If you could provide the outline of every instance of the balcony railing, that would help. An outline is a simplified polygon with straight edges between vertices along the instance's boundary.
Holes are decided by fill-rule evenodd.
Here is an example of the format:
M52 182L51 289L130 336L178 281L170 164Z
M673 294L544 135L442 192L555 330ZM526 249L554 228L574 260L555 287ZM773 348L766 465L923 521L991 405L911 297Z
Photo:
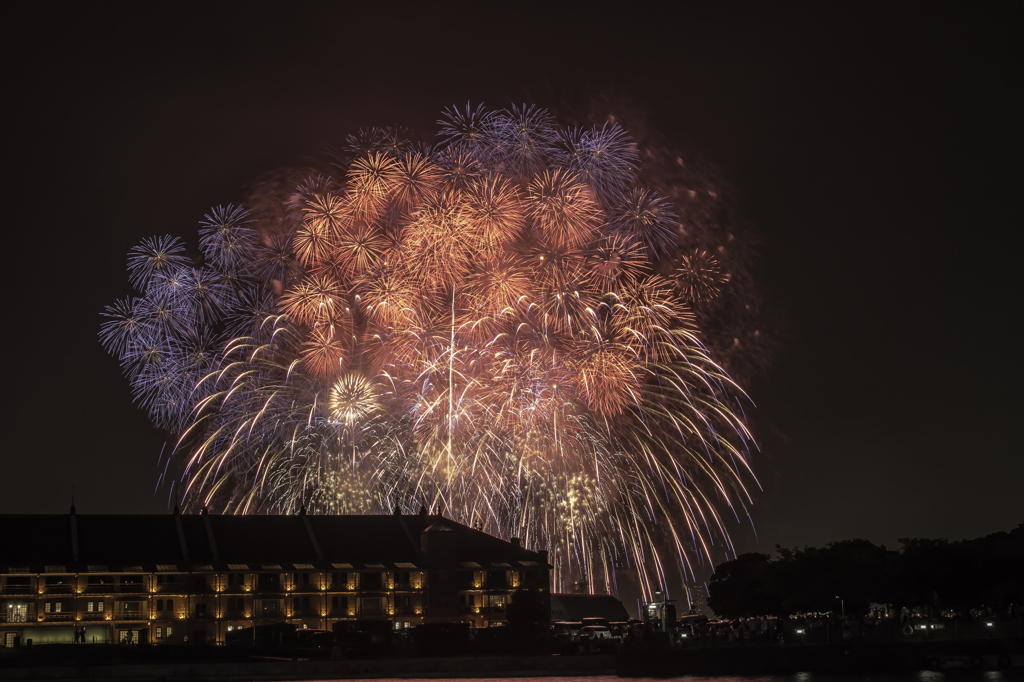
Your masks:
M30 594L35 592L35 588L30 585L6 585L0 590L0 594Z
M320 617L320 609L312 607L306 607L308 608L291 609L291 617L298 618L307 618Z
M407 591L412 590L419 589L418 586L414 586L412 582L408 581L394 581L391 585L392 590Z
M147 619L144 611L126 611L122 610L117 612L116 613L116 620L123 621L143 621Z
M35 613L31 611L27 613L12 613L5 609L4 612L0 613L0 623L19 623L34 622L36 619Z
M74 591L74 586L67 584L62 584L60 585L48 585L44 586L43 591L46 594L72 594Z
M248 594L251 590L246 589L244 586L236 585L224 585L220 591L222 594L233 595L241 595Z
M318 584L310 583L308 584L297 584L292 588L291 592L304 593L313 593L320 592L320 588Z
M116 584L88 584L85 588L85 593L90 594L140 594L145 592L145 586L140 584L114 585Z
M186 592L184 584L180 585L176 583L169 583L167 584L158 584L151 587L151 592L158 594L164 594L168 593L175 594L182 594Z
M60 613L46 613L42 614L44 622L68 621L75 620L76 614L72 612L62 612Z

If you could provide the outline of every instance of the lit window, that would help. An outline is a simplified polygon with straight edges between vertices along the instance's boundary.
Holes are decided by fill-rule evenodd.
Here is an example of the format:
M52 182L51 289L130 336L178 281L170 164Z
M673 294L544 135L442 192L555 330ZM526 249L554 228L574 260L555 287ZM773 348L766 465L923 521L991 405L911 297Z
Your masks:
M51 611L51 604L50 602L46 602L44 606L44 612L46 613L50 613Z
M103 612L104 610L104 601L101 600L97 602L97 611L99 612Z
M91 601L87 601L87 612L91 613L96 611L95 610L95 602Z
M166 636L170 638L173 634L173 627L169 625L166 629Z
M60 602L56 602L54 606L54 610L58 613L62 611L62 603Z
M156 630L156 638L160 640L163 636L163 628L161 627L157 627Z

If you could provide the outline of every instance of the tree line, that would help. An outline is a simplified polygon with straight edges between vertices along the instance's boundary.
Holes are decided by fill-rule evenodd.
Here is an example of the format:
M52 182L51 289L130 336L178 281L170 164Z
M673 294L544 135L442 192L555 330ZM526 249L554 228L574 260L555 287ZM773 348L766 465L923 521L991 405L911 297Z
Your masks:
M718 616L729 618L771 615L783 617L793 613L828 612L864 615L873 603L890 605L898 614L903 608L928 610L932 615L947 611L966 613L972 609L991 609L993 614L1005 614L1024 605L1024 522L1011 532L1000 532L969 540L951 542L945 539L900 538L900 549L894 550L859 539L828 543L826 547L784 548L776 544L777 557L751 552L719 565L708 584L709 606Z

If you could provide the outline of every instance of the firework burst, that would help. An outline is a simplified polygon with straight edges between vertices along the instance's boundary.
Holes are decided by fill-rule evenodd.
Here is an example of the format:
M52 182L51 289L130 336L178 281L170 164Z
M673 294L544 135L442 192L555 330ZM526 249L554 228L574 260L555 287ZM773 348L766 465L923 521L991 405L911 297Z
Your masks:
M687 245L672 201L638 182L643 173L634 142L619 125L561 130L547 111L531 106L495 111L468 107L445 111L438 147L414 144L401 129L373 128L349 137L338 177L312 176L288 191L266 182L267 195L254 197L255 215L235 206L214 208L199 225L200 263L191 263L174 237L148 238L129 253L129 276L139 295L107 307L100 340L124 367L138 403L156 424L174 434L188 502L236 514L257 512L384 513L429 508L476 527L550 551L558 587L581 577L594 589L612 589L623 566L635 571L645 592L661 589L674 566L692 574L692 560L711 558L713 542L729 546L722 512L747 504L749 431L734 407L742 393L706 351L689 304L716 296L723 281L714 258Z

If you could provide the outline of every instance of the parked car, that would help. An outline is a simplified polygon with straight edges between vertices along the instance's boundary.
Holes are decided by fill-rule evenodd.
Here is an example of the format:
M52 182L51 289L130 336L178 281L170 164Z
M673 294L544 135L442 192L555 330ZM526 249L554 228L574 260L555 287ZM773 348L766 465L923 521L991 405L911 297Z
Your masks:
M609 628L604 626L597 625L583 626L579 632L579 638L581 642L595 642L601 640L611 640L613 637Z
M554 634L556 639L566 639L570 641L579 641L579 633L583 626L581 622L575 622L561 621L553 624L551 628Z

